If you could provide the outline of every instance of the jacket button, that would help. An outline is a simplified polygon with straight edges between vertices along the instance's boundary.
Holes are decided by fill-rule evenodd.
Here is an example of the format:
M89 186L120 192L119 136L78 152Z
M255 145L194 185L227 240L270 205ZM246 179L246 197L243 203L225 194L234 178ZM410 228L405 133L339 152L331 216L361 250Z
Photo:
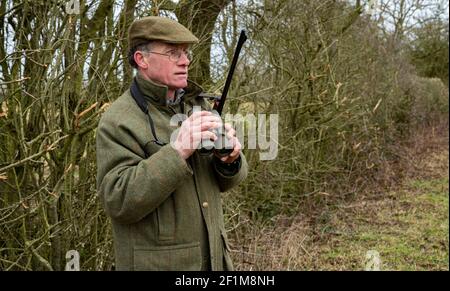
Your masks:
M203 202L202 206L205 208L209 207L208 206L208 203L207 202Z

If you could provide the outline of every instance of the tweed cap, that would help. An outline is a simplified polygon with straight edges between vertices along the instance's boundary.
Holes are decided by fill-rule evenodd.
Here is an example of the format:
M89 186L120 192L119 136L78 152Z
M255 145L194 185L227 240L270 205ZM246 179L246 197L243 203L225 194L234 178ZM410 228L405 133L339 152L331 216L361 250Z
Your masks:
M129 28L128 35L129 47L132 48L144 43L155 40L175 44L193 44L198 42L198 38L193 35L186 27L174 20L165 17L149 16L133 22Z

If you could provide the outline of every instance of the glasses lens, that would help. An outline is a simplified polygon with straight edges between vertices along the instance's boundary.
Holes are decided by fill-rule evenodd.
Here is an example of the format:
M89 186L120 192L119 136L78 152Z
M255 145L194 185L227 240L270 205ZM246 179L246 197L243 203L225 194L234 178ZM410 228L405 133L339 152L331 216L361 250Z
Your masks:
M188 50L184 52L186 53L185 54L189 61L192 61L192 52Z
M174 50L169 53L169 56L170 60L174 62L178 62L182 56L184 54L190 62L192 60L191 53L189 50Z

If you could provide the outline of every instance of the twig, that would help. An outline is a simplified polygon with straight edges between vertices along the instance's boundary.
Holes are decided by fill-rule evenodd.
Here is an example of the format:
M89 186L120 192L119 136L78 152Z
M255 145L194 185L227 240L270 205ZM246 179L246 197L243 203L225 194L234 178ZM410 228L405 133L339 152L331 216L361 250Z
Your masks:
M29 247L32 253L45 268L50 271L53 271L53 269L49 262L38 253L31 244L27 241L25 244L28 249Z
M26 158L22 160L2 168L0 168L0 172L2 172L14 167L16 167L25 163L28 162L28 161L40 156L45 153L51 151L55 149L54 147L62 140L68 137L70 135L66 135L62 137L61 137L52 144L45 149L40 152Z
M99 102L96 102L93 104L88 108L83 111L79 114L78 114L76 118L78 119L80 118L87 113L97 106L97 103Z
M25 77L20 79L9 81L8 81L0 83L0 86L12 83L20 82L30 79L30 77Z

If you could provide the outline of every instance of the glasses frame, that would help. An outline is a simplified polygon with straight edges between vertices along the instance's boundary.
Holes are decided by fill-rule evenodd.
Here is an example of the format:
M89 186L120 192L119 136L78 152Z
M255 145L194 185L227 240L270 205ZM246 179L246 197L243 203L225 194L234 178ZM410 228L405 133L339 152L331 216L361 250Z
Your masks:
M179 62L179 61L184 53L185 57L191 62L192 60L192 55L191 51L176 50L172 50L167 53L162 53L151 51L143 51L146 53L151 53L159 55L161 55L169 57L169 60L175 63Z

